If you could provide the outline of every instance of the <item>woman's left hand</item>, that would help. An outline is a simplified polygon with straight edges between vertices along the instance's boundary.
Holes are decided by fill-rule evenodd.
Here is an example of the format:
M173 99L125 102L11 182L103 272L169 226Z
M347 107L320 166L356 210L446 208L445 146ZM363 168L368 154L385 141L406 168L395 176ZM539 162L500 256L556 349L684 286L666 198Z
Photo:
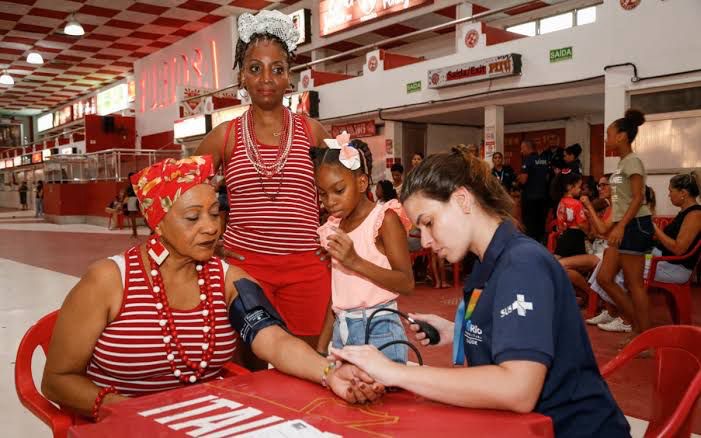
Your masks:
M330 348L330 355L333 357L355 365L379 383L385 386L397 386L395 382L401 365L390 360L374 346L370 345L359 345L357 346L346 346L341 349Z
M336 234L328 236L328 252L331 256L348 269L354 270L354 266L359 262L360 258L354 248L353 240L344 232L339 229Z
M663 234L661 229L659 228L655 222L653 222L653 231L655 236L659 236L662 234Z
M609 246L617 248L620 244L622 240L624 233L624 227L620 226L621 225L616 225L610 232L608 238L608 244Z
M378 383L367 374L352 364L339 364L331 373L328 378L328 384L332 391L337 395L350 403L360 403L371 402L378 399L384 394L385 390L384 386Z

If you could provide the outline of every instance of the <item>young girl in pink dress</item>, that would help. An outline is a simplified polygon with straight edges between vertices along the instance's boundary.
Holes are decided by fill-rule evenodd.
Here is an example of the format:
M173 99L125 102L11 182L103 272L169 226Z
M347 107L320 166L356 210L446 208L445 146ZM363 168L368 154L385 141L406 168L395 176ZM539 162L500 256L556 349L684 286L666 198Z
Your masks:
M397 199L391 200L381 205L371 202L366 195L371 171L372 157L367 145L357 140L350 143L348 134L344 133L335 140L326 140L328 149L312 150L316 171L315 176L321 200L330 215L329 220L319 230L321 244L332 257L332 308L334 315L332 343L336 349L348 345L364 345L369 315L379 308L397 309L396 299L399 293L408 294L414 289L414 282L407 241L407 232L410 223ZM369 343L379 348L389 342L401 340L406 341L405 331L398 315L388 312L379 312L371 321ZM383 349L383 353L392 360L403 363L407 362L407 346L396 344ZM328 344L332 329L333 317L329 314L319 342Z

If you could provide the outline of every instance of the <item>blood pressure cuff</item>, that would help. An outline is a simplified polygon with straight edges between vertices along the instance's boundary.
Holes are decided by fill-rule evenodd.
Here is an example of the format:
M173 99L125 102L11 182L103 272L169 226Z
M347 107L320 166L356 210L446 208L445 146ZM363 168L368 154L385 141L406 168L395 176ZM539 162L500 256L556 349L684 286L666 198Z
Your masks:
M276 324L286 330L286 325L281 317L267 298L264 293L263 289L257 284L244 278L234 282L238 295L233 301L229 309L229 319L233 328L238 331L242 339L246 344L251 345L258 333L265 328Z

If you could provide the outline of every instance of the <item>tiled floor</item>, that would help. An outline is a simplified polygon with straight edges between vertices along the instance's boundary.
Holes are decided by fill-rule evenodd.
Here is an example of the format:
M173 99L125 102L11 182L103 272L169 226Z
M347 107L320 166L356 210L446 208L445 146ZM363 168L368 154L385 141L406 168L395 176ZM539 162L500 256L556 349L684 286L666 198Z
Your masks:
M129 237L130 231L110 231L91 225L53 225L34 218L32 212L0 211L0 377L0 421L3 425L3 437L50 437L49 429L22 407L15 394L13 377L15 354L21 337L31 324L47 313L59 307L65 295L78 280L92 261L121 252L138 241ZM647 423L644 419L649 417L649 400L652 380L652 359L636 359L626 370L609 381L612 391L631 422L634 437L642 437ZM457 289L438 290L420 286L412 296L401 298L400 305L403 309L423 313L436 313L451 319L460 294ZM599 364L604 363L615 355L620 335L602 332L590 327L590 335ZM447 348L421 350L427 365L449 365L450 352ZM656 298L653 319L658 324L669 323L669 318L662 300ZM34 358L33 369L37 386L40 381L44 358L39 351ZM696 411L694 432L701 432L701 414ZM696 299L694 315L701 315L701 299ZM139 236L144 236L148 230L141 228Z

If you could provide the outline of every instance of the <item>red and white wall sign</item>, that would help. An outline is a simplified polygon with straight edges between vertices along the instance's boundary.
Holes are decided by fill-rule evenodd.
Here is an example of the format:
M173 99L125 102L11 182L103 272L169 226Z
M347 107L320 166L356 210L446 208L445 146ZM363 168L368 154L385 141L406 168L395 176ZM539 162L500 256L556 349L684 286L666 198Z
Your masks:
M209 89L216 89L233 82L233 44L237 40L234 17L228 17L203 29L196 33L134 63L136 95L137 132L142 136L164 131L172 130L174 121L178 118L177 91L179 86Z
M428 88L438 88L485 80L516 75L521 73L521 55L517 54L509 54L476 61L445 67L428 71Z

